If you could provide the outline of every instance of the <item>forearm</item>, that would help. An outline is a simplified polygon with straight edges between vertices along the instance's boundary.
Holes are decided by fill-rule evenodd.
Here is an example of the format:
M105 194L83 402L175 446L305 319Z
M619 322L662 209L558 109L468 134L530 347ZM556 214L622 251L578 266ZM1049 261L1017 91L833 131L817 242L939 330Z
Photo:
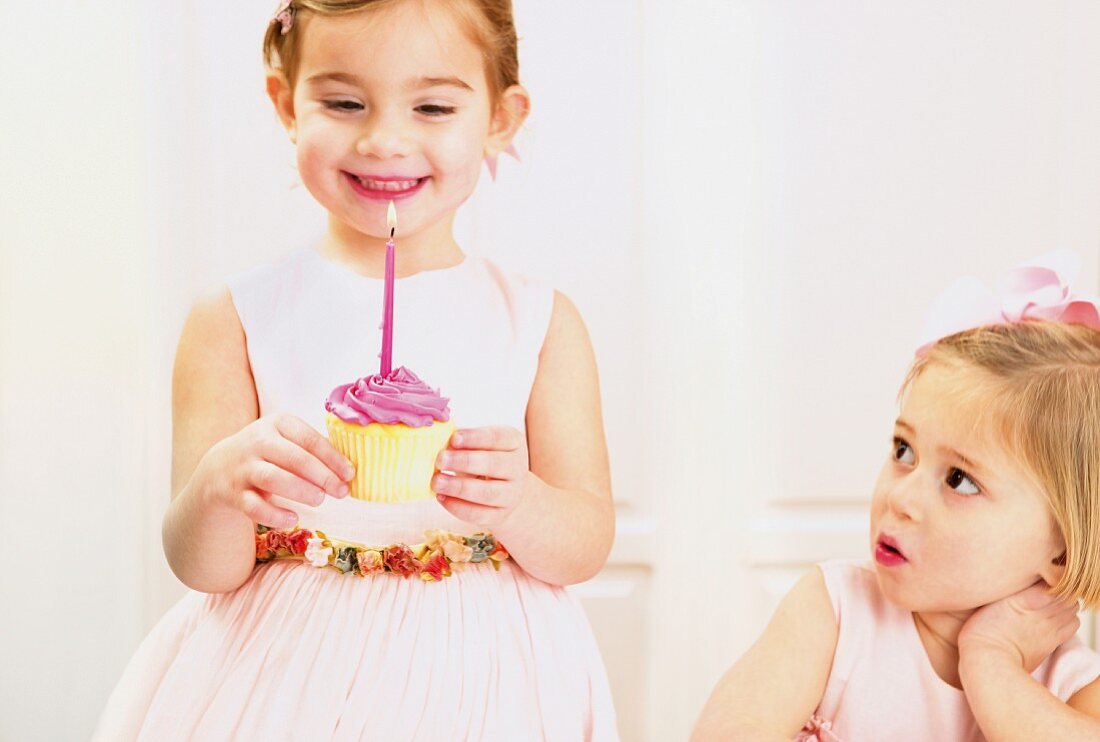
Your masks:
M1100 721L1072 708L1051 693L1027 673L1013 657L994 652L965 654L959 663L960 676L969 705L985 737L992 742L1100 739Z
M708 702L691 735L690 742L723 742L731 740L750 742L791 742L793 737L777 731L774 726L751 718L749 714L736 707L736 699L730 697L730 690L720 684Z
M708 721L701 721L693 732L689 742L726 742L730 740L736 740L740 742L791 742L791 737L766 729L751 722L728 719L720 721L712 719Z
M532 474L531 490L504 522L493 529L494 536L503 544L517 564L534 577L552 584L567 585L582 582L596 575L606 562L614 537L614 508L609 498L587 492L554 488Z
M235 589L245 582L251 574L255 563L255 527L252 521L241 512L218 507L189 483L173 500L164 517L162 527L162 539L165 555L172 570L183 583L194 590L211 593L228 592Z
M784 723L778 720L789 712L793 716L798 714L799 703L797 697L787 697L793 685L789 677L778 678L771 672L773 668L764 665L769 659L760 657L761 650L754 647L725 674L714 689L703 710L691 736L691 742L723 742L729 740L744 740L748 742L791 742L795 735L784 733ZM776 704L780 710L769 708L769 704Z

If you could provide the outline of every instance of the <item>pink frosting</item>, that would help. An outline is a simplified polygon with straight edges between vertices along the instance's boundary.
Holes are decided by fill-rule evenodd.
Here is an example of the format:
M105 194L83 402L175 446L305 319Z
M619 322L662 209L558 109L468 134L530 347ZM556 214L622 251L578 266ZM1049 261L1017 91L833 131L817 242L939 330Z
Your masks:
M407 368L402 366L392 370L386 378L376 374L336 387L331 393L325 405L326 409L345 422L364 425L374 422L388 424L400 423L412 427L423 427L431 425L434 421L447 422L450 416L448 398L442 397Z

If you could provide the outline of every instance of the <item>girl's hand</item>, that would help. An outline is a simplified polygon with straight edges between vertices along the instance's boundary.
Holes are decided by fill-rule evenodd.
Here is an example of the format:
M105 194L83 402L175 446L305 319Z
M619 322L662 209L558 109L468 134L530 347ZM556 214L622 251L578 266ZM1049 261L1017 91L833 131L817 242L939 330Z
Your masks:
M975 657L993 655L1007 658L1030 673L1060 645L1071 638L1080 626L1078 602L1056 598L1050 594L1045 583L1039 582L1023 590L979 609L966 621L958 637L960 664Z
M320 434L297 416L282 414L260 418L211 447L201 459L192 476L192 484L213 504L244 513L254 522L275 528L290 528L298 521L294 511L276 506L269 497L275 495L310 506L320 505L326 495L343 499L350 492L347 483L354 475L354 466Z
M440 452L436 467L441 470L433 478L432 487L443 507L456 517L471 524L493 528L504 522L526 496L533 483L533 476L529 470L527 443L523 433L511 427L484 427L455 431L448 448Z

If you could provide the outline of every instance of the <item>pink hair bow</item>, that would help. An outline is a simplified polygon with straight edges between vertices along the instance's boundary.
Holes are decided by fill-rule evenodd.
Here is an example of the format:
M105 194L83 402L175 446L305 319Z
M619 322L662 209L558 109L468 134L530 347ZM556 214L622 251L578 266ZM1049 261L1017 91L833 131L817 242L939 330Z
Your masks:
M485 156L485 160L488 167L491 178L495 181L497 172L497 164L498 156L496 155ZM504 151L504 153L509 155L518 161L520 161L520 156L514 145L510 144Z
M1007 272L998 283L997 290L993 291L973 277L961 278L935 300L926 314L917 355L922 355L939 339L966 330L988 325L1020 322L1039 319L1086 325L1100 330L1100 298L1073 294L1069 286L1079 272L1080 260L1076 254L1066 249L1043 255Z

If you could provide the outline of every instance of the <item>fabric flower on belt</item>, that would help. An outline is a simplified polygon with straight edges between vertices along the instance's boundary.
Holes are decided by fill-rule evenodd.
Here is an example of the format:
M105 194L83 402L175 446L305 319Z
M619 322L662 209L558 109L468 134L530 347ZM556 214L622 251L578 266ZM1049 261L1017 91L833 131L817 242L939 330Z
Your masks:
M471 562L476 564L487 560L491 552L496 548L496 542L493 536L488 534L479 533L465 539L466 544L472 549Z
M452 541L443 545L443 554L452 562L457 565L463 565L471 561L473 554L473 549L469 546L464 541L460 542Z
M277 530L270 530L265 535L267 549L273 553L277 553L281 550L287 548L287 544L288 534Z
M304 554L307 548L309 539L313 537L313 533L306 529L296 529L288 535L285 540L286 546L292 554L299 555Z
M324 546L325 540L321 538L308 538L308 544L304 554L306 560L312 565L316 567L321 567L328 566L329 562L329 557L333 554L333 550L331 546Z
M334 566L344 573L356 571L358 568L356 549L351 546L343 546L337 553L333 562Z
M421 579L428 581L438 581L446 577L451 575L451 569L446 557L441 553L434 553L423 565L420 575Z
M357 552L357 561L359 573L364 576L384 571L384 566L382 554L378 551L370 549L359 549Z
M393 573L405 577L418 573L421 567L410 548L404 545L394 545L386 548L383 554L383 560L386 567Z
M509 554L502 544L501 545L498 541L488 555L490 559L499 564L500 562L509 558Z
M450 561L460 565L470 561L473 555L473 549L468 546L464 537L438 529L432 529L425 532L426 540L425 544L430 552L441 552Z

